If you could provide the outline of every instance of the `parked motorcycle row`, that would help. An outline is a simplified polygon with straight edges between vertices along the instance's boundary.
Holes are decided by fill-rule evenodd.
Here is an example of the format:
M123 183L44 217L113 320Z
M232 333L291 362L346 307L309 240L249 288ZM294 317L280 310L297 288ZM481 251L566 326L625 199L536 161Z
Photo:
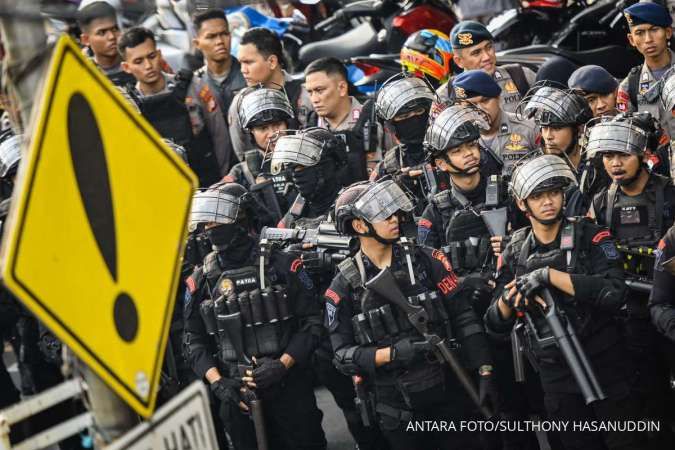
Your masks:
M192 66L196 60L191 43L190 16L198 8L223 7L227 12L233 37L232 52L236 55L238 38L250 27L263 26L274 30L283 40L291 73L300 73L308 63L322 56L334 56L348 64L351 81L360 94L372 92L388 78L400 71L399 53L405 40L417 30L434 29L447 34L458 21L456 0L292 0L293 12L289 17L280 17L279 1L267 0L261 3L236 0L108 0L121 10L123 23L140 23L154 32L167 62L175 69ZM490 19L487 26L495 38L499 64L519 63L535 70L552 58L565 58L575 65L600 64L617 78L623 78L632 67L640 63L639 55L626 44L626 24L621 20L621 9L638 0L542 0L526 1L513 1L517 6ZM64 2L75 8L84 5L90 0ZM663 0L675 15L675 1Z

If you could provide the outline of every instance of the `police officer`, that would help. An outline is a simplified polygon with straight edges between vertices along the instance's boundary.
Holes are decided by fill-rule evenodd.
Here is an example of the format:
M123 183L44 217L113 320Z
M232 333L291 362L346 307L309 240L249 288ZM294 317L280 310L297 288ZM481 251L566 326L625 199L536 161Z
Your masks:
M305 87L310 98L314 110L309 120L310 124L327 129L339 136L346 144L349 168L347 172L347 177L344 181L346 185L368 178L367 164L368 154L372 154L377 151L377 130L372 112L372 101L368 101L369 108L365 108L355 97L349 95L349 88L346 67L337 58L328 57L318 59L309 64L305 70ZM375 146L371 148L368 134L371 128L375 134L373 137ZM368 125L368 131L363 130Z
M130 85L128 89L130 95L135 99L142 114L156 129L162 137L168 138L187 149L189 165L199 178L200 185L207 186L221 179L229 171L231 154L231 150L227 127L214 95L207 85L194 78L192 72L182 70L175 76L161 73L161 50L157 49L155 38L152 32L142 27L135 27L126 31L119 40L119 50L123 60L122 68L137 79L135 86Z
M590 107L594 117L607 116L612 116L618 113L616 106L618 82L607 70L600 66L596 65L586 65L575 70L568 79L567 84L570 89L577 90L584 96Z
M123 87L135 81L134 77L122 69L120 55L118 51L118 43L121 33L115 8L105 1L97 1L89 4L78 11L76 15L78 25L81 31L80 41L90 52L92 60L115 85Z
M261 87L249 87L241 91L241 103L239 111L239 120L244 128L247 145L243 161L234 166L224 180L228 182L236 182L250 189L260 190L263 195L265 204L277 214L275 223L279 221L297 196L297 191L294 187L289 170L282 170L272 175L270 163L277 141L281 135L292 132L297 126L293 109L283 90L272 89ZM270 182L277 200L270 198L267 191Z
M629 27L628 42L639 52L644 56L645 60L642 66L638 66L632 69L629 74L619 85L617 97L617 108L622 112L644 111L649 112L656 117L667 134L672 136L672 114L660 107L658 100L661 92L661 81L663 76L675 63L675 55L670 49L668 44L672 34L672 18L666 9L659 4L639 2L625 9L624 14Z
M535 81L535 73L531 70L518 64L511 64L498 67L497 63L493 37L484 25L474 21L462 21L453 27L450 34L455 63L464 70L482 69L492 76L502 89L500 99L503 111L515 112L517 105L526 94ZM450 98L450 90L451 84L447 83L437 90L439 97L443 100Z
M500 176L482 173L480 169L479 128L472 119L475 115L471 109L455 105L444 110L430 126L426 140L427 157L440 170L450 175L450 188L434 195L418 223L418 242L429 247L441 249L449 259L456 274L463 278L464 284L472 286L474 290L470 298L474 310L478 317L482 318L491 302L494 285L493 274L496 269L497 256L503 249L512 205L508 202L505 183ZM490 340L499 370L496 374L500 389L502 403L500 410L504 417L526 419L528 411L527 396L520 385L513 383L512 359L510 346L499 340ZM504 444L509 448L539 448L534 433L503 433ZM487 436L495 438L494 434Z
M210 89L214 93L221 111L225 117L235 94L247 85L241 73L239 61L230 54L231 44L231 35L226 15L222 9L209 9L195 14L193 18L193 24L196 35L193 41L194 46L202 52L206 64L196 71L193 77L203 83L207 83Z
M631 289L627 299L627 317L625 317L626 341L635 376L633 388L641 399L643 416L665 421L672 417L664 400L670 396L668 363L665 358L668 342L651 327L648 303L650 288L649 284L653 276L655 249L660 238L675 220L675 189L669 179L648 171L644 161L645 150L654 146L657 139L655 127L648 112L627 116L623 114L597 124L590 130L587 148L588 156L601 158L606 172L612 179L612 184L594 197L591 211L600 225L607 227L616 238L619 250L623 257L627 280ZM650 447L655 448L668 448L675 445L673 434L665 430L655 436L650 436Z
M377 275L388 274L392 276L389 288L399 288L416 305L425 304L424 309L435 319L430 319L429 332L448 339L456 339L461 346L465 366L480 373L480 402L485 405L496 402L496 391L492 376L492 362L483 328L468 302L454 272L443 253L423 246L418 247L408 241L399 241L399 215L414 209L410 199L392 180L383 180L352 185L337 198L335 209L336 227L340 232L359 237L360 252L340 264L338 273L325 293L326 309L325 323L329 330L337 367L345 373L365 377L374 396L374 409L381 428L392 449L420 449L480 448L477 435L464 432L406 432L406 428L417 420L458 420L476 418L475 408L466 392L418 331L411 327L406 314L372 286Z
M272 166L274 170L287 169L291 174L293 182L299 192L298 196L290 209L279 223L279 227L315 229L323 222L330 221L329 215L338 193L342 187L340 172L348 168L344 142L325 129L315 127L302 130L297 134L280 137L272 157ZM328 389L344 415L348 428L359 448L363 450L385 449L386 445L376 426L364 426L354 400L354 387L349 377L337 371L332 362L332 350L327 334L314 354L313 367L319 382ZM334 263L327 265L321 260L317 260L315 251L310 249L302 254L303 262L321 291L325 291L332 280L335 268Z
M240 63L242 74L248 86L263 85L268 88L284 90L295 112L295 116L298 120L300 127L306 126L312 109L311 102L307 93L302 85L303 79L295 79L288 73L284 69L286 65L281 41L274 32L265 28L257 27L247 30L241 38L238 49L238 59ZM239 103L240 95L236 95L231 104L228 113L228 122L233 148L239 159L243 160L243 152L246 148L246 141L245 134L239 119Z
M480 143L483 147L490 150L500 158L503 163L503 176L510 176L514 163L530 151L536 150L539 146L539 136L534 123L529 120L518 120L515 113L503 111L499 99L502 90L499 85L492 77L482 70L468 70L455 77L452 82L455 101L471 103L486 113L489 119L489 129L481 129Z
M587 404L568 364L557 346L531 345L529 350L537 364L545 396L545 404L550 420L626 420L636 417L619 329L613 317L624 304L625 288L620 257L609 231L584 219L566 219L562 215L566 184L576 183L576 176L564 161L553 155L534 156L515 168L510 188L519 208L528 214L531 225L515 232L502 255L503 264L497 281L496 298L484 318L489 331L502 335L510 333L516 321L515 307L528 312L541 338L552 336L546 321L539 312L555 306L569 320L588 359L606 398ZM561 431L561 441L567 449L628 449L643 448L640 435L629 432L588 433L571 430ZM543 301L543 289L547 289L552 298L552 304Z
M253 406L240 401L246 389L253 389L264 405L264 415L268 439L278 449L326 449L326 442L321 426L321 412L317 409L308 363L321 332L320 311L313 282L304 269L301 261L288 254L261 248L248 231L255 228L256 209L253 197L240 184L229 183L214 186L194 195L191 217L191 225L205 224L205 231L214 249L186 281L185 314L185 345L186 357L197 376L210 384L212 393L220 400L220 416L236 448L251 448L250 422L243 414ZM237 373L237 362L252 360L254 364L243 373ZM244 355L240 354L235 341L243 337Z
M341 172L349 168L347 164L347 154L344 142L329 131L323 128L313 127L301 131L293 135L282 136L277 142L274 151L271 156L271 163L272 173L277 173L284 169L288 169L298 194L290 208L279 223L280 227L289 228L302 227L313 228L327 218L329 210L342 186L341 181Z
M675 372L675 355L672 350L672 342L675 342L675 329L672 324L675 323L675 298L672 294L675 287L675 227L671 227L659 242L656 255L654 273L653 289L651 293L649 304L652 322L658 331L671 342L671 348L667 355L670 365L671 373Z
M584 215L587 211L594 194L609 183L608 179L601 168L595 166L587 159L582 159L581 148L581 139L584 125L592 118L592 112L585 98L573 91L544 85L539 87L518 106L518 116L533 120L541 130L542 140L542 146L545 153L559 156L567 161L576 175L579 186L570 185L566 197L565 216L573 216Z
M383 160L371 175L370 179L375 180L385 175L389 175L415 195L416 215L421 214L427 202L426 198L428 194L434 191L433 183L435 179L428 176L424 155L423 142L429 119L429 115L432 104L436 99L434 92L424 80L403 73L395 77L390 78L377 93L375 105L377 115L380 119L385 121L385 126L392 129L399 144L387 151Z

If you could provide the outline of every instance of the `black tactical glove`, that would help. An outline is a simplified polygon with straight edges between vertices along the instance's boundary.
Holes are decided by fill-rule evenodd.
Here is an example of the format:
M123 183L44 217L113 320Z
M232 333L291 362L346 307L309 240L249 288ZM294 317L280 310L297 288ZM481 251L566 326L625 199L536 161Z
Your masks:
M490 375L480 375L479 393L480 405L490 410L493 415L497 413L499 405L499 394L494 375L490 374Z
M254 382L258 388L265 389L277 384L281 381L286 374L287 369L283 363L278 359L274 359L265 357L258 359L257 358L256 367L253 371Z
M491 297L493 287L489 285L490 279L490 274L484 273L472 273L462 279L462 284L472 291L469 299L473 305L473 303L479 302L483 299Z
M390 362L400 366L404 367L412 363L416 356L420 352L427 351L431 348L426 342L414 342L412 338L402 338L391 346Z
M237 404L239 401L239 389L242 383L233 379L223 377L211 384L210 387L212 394L224 403L232 403Z
M543 267L542 268L536 269L529 273L521 276L516 279L516 288L522 295L530 300L534 300L534 295L543 288L548 286L550 281L549 276L549 267Z

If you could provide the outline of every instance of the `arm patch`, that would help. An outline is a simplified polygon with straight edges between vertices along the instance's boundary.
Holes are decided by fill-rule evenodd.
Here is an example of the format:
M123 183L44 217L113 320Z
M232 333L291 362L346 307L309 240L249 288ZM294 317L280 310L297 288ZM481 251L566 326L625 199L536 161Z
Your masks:
M330 289L327 289L324 295L327 299L331 300L336 306L340 303L341 299L339 295L336 292L329 288Z
M452 266L443 252L436 249L432 251L432 257L437 260L440 261L447 272L453 272ZM453 276L454 278L454 273Z
M596 234L592 239L592 244L597 244L604 239L610 238L611 237L611 233L607 230L603 230L596 233Z

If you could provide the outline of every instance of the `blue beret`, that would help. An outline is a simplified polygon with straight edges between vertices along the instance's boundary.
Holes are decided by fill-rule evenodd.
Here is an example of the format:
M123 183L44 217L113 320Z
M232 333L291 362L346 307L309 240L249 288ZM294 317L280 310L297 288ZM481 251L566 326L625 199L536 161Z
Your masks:
M486 40L492 40L494 39L492 35L484 25L475 21L462 21L455 25L451 31L450 36L452 48L455 50L470 47Z
M672 24L672 18L666 8L656 3L637 3L623 10L623 13L628 23L629 27L647 23L661 27L670 27Z
M480 96L491 98L498 97L502 90L496 81L488 74L482 70L468 70L457 75L452 82L455 98L460 99L465 99Z
M579 89L589 93L596 93L605 95L615 91L619 85L617 81L605 68L595 65L587 65L579 68L572 73L568 81L568 87L572 89Z

